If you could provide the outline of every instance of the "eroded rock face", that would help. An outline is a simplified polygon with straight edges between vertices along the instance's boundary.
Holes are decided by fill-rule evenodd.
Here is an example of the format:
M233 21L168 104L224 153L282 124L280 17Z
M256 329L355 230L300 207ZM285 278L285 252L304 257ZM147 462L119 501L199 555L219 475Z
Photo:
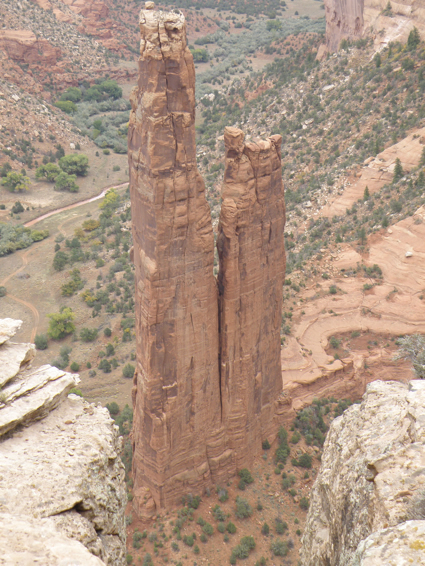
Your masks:
M43 38L37 38L35 34L29 30L0 30L0 49L3 49L12 60L28 64L40 64L54 66L61 55L61 50L51 45L48 41Z
M218 230L217 246L220 264L218 281L219 295L221 384L223 411L223 418L236 459L238 468L248 465L260 450L262 441L275 433L274 406L282 390L280 359L280 332L282 305L282 292L285 270L285 256L283 236L285 220L285 210L281 168L281 136L276 135L264 141L245 144L243 131L228 126L224 134L226 161L222 194L223 199Z
M341 42L344 39L352 40L354 41L360 38L363 32L364 18L363 19L364 4L364 0L325 0L326 30L326 47L328 52L333 52L338 50Z
M150 496L159 507L177 503L183 493L200 492L208 483L223 481L228 477L231 453L227 451L222 424L218 356L218 312L216 283L213 275L214 243L210 211L205 195L205 187L196 165L195 130L195 76L193 59L186 43L185 21L182 14L145 9L140 14L141 36L138 85L131 95L132 109L129 128L129 162L136 286L137 369L134 390L134 464L135 506L140 515L153 507Z
M70 389L79 383L78 377L47 365L34 370L28 365L27 353L34 350L27 345L14 344L9 340L0 345L0 361L7 354L8 364L0 366L0 382L4 384L0 393L0 477L1 525L0 542L3 563L7 565L32 565L37 561L46 565L75 564L122 566L125 562L125 532L124 509L127 501L124 484L124 468L119 456L121 449L121 440L107 409L89 404L77 395L68 395ZM0 334L11 334L20 327L0 320ZM4 370L8 378L3 379Z
M302 564L306 566L372 566L386 564L385 557L391 556L391 544L396 557L397 550L413 557L415 548L414 544L424 527L424 520L418 532L408 519L424 519L415 511L414 498L422 498L422 509L424 504L425 462L425 381L413 381L408 384L377 381L369 385L360 405L354 405L332 423L325 443L320 472L314 485L303 539ZM408 540L399 540L403 530ZM417 550L423 553L423 546L418 546ZM386 550L380 544L390 545Z
M131 95L132 109L129 128L129 161L136 285L137 368L133 391L134 413L133 443L134 507L140 517L151 517L156 510L180 503L182 495L203 493L206 487L222 484L258 452L265 437L273 438L277 431L277 400L282 388L280 361L280 332L283 276L285 269L283 230L285 218L281 177L280 136L274 136L265 141L244 145L242 132L231 128L226 130L227 163L218 249L220 255L219 300L216 281L213 275L214 243L210 210L205 198L204 184L196 165L195 130L195 79L193 59L186 43L185 21L181 13L155 11L151 1L140 14L141 36L138 85Z

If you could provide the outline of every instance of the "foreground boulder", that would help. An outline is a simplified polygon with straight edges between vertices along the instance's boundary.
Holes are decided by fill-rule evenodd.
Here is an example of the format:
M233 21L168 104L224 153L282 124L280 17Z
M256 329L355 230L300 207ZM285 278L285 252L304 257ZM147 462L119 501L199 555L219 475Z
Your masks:
M407 561L396 564L423 564L423 534L425 530L425 444L425 381L414 380L408 384L377 381L369 385L361 404L350 407L343 415L332 422L325 444L320 471L313 489L301 553L303 566L375 566L392 563L390 557L403 557Z
M30 364L35 349L30 345L14 344L9 338L0 347L0 359L7 362L0 365L0 441L0 547L2 551L2 564L8 565L41 563L47 565L67 564L72 557L72 564L91 565L104 564L120 566L125 564L125 528L124 513L126 502L123 465L120 459L121 440L107 409L87 403L77 395L67 395L79 382L79 377L46 365L33 371ZM0 320L0 333L11 337L20 325Z

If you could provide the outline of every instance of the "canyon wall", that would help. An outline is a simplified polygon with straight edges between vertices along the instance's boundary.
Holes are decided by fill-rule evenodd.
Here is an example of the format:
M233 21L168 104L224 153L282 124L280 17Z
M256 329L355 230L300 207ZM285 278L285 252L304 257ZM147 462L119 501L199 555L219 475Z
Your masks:
M326 46L322 46L319 52L319 59L326 52L331 53L338 50L343 39L355 41L363 37L372 37L377 50L386 45L391 41L397 41L406 42L409 34L413 27L417 27L422 39L425 39L425 0L400 0L396 1L380 0L325 0L326 28ZM392 10L387 10L389 3Z
M129 162L136 285L137 366L133 390L134 418L133 438L134 508L140 517L151 517L156 510L179 503L183 494L203 494L205 488L224 483L261 451L261 441L277 433L276 402L282 388L280 364L280 333L284 265L283 230L285 218L281 175L280 136L274 136L267 141L244 145L242 131L231 129L226 130L226 177L218 247L220 259L219 298L216 279L213 275L214 241L210 211L205 195L205 186L196 166L195 127L195 76L193 59L186 42L186 25L182 13L155 11L151 1L140 14L141 38L138 85L131 94L132 109L129 127Z
M244 144L244 133L239 129L228 127L224 133L226 156L221 210L217 241L219 264L220 367L223 414L223 418L236 459L238 469L250 463L264 439L274 435L274 405L282 390L280 359L281 354L280 333L282 306L282 292L285 270L285 258L283 236L285 217L280 154L281 136L275 135L265 141Z
M326 48L328 52L333 52L338 50L341 42L344 39L355 40L360 38L363 32L364 20L363 21L364 0L325 0L326 30Z
M47 566L69 563L71 556L74 564L121 566L125 565L125 524L124 513L127 500L124 481L125 471L119 455L121 451L121 439L107 409L87 403L80 396L67 394L79 383L79 377L47 365L34 369L31 366L35 353L34 345L13 343L12 339L22 322L4 318L0 323L0 520L2 526L0 533L1 563L10 566L40 563Z
M325 442L320 472L313 487L301 554L303 566L380 566L384 564L423 564L423 547L421 540L425 529L425 500L423 488L425 480L425 381L415 380L408 384L377 381L369 384L361 404L352 406L332 422Z

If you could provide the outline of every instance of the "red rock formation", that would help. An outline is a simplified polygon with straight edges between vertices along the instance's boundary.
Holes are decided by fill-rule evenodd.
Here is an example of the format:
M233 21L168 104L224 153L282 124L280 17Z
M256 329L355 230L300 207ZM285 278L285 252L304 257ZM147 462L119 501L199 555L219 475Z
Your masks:
M54 66L61 55L61 51L58 47L53 47L48 41L42 38L37 38L35 34L29 30L0 30L0 49L3 49L12 60L22 63L31 64L40 64Z
M213 272L214 257L212 224L203 181L196 167L195 127L195 79L193 59L186 43L185 22L182 14L153 11L153 2L148 2L140 17L141 40L139 66L139 81L131 96L132 109L129 127L129 161L136 284L137 367L133 391L134 417L133 440L134 506L138 516L147 517L157 509L178 503L184 493L202 494L205 487L224 482L258 453L265 437L273 438L278 428L277 415L282 412L278 399L282 389L280 358L280 334L283 280L285 269L283 234L285 215L281 174L280 136L273 136L266 141L244 145L242 131L232 128L225 129L226 171L218 243L220 259L219 298Z
M140 14L141 40L139 66L139 82L131 97L132 109L129 128L129 162L136 282L137 367L134 390L133 460L135 507L139 515L179 502L184 493L202 493L206 485L223 481L235 472L231 450L227 450L222 426L218 355L218 307L216 283L213 274L214 241L209 207L206 201L204 183L196 167L195 126L195 77L193 59L186 43L184 15L145 9Z
M284 232L285 216L284 196L281 173L280 136L276 135L265 141L245 144L242 130L230 127L225 129L224 138L226 153L226 162L220 219L217 242L220 265L219 278L220 353L223 420L235 455L238 468L248 465L261 449L262 440L276 435L275 405L282 390L280 355L280 335L282 304L282 292L285 270Z
M333 52L338 50L343 39L355 40L360 38L363 32L363 18L364 0L325 0L326 28L326 47L328 52Z

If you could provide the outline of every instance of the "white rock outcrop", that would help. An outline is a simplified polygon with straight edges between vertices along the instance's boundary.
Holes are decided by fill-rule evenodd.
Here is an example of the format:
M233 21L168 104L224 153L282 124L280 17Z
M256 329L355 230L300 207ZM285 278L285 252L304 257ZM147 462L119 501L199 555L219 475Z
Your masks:
M332 422L325 444L320 471L313 488L301 552L302 566L367 566L413 564L425 564L425 545L422 541L425 525L425 381L416 380L409 383L375 381L368 386L361 404L350 407L343 415ZM396 557L407 557L404 562Z
M127 501L124 480L124 468L120 458L121 439L107 409L89 404L77 395L68 395L70 390L79 383L78 376L45 365L33 371L29 365L35 350L28 345L14 344L9 340L20 325L11 323L10 319L3 323L0 319L0 335L9 336L0 347L0 361L8 359L6 364L0 364L0 445L0 542L1 554L0 563L8 566L40 563L47 566L103 565L120 566L125 564L125 525L124 512Z

